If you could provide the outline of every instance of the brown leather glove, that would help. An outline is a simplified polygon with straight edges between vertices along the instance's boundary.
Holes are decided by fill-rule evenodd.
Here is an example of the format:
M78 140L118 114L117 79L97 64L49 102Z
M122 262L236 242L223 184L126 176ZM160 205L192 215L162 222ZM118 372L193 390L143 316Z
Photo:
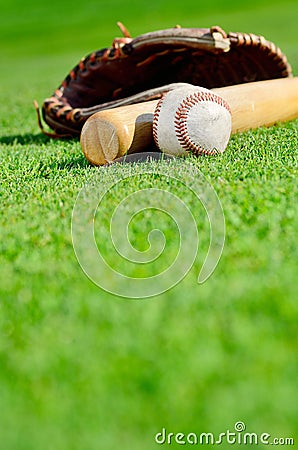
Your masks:
M67 76L51 97L44 100L42 107L42 114L45 121L54 131L54 133L44 132L39 115L39 124L45 134L55 137L78 137L85 121L93 114L101 110L161 97L163 93L176 87L177 83L188 83L207 88L223 87L236 84L291 76L292 72L286 57L277 46L263 37L252 34L230 32L228 35L219 26L214 26L209 29L197 28L174 28L147 33L132 39L123 25L118 23L124 37L115 39L111 47L96 51L83 58ZM36 108L39 114L38 106L35 101Z

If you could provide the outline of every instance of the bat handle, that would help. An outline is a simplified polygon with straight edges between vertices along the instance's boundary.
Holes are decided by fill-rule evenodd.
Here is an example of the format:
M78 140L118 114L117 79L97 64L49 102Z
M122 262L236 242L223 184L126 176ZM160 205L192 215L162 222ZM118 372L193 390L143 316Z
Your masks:
M213 89L211 90L226 100L231 108L232 118L232 134L264 126L271 126L278 122L283 122L298 118L298 77L283 78L260 81Z
M83 151L88 160L92 163L99 165L105 164L127 153L139 152L153 144L152 126L153 116L158 100L151 100L151 101L140 103L133 105L129 108L125 106L98 112L91 116L84 125L81 134L80 140Z

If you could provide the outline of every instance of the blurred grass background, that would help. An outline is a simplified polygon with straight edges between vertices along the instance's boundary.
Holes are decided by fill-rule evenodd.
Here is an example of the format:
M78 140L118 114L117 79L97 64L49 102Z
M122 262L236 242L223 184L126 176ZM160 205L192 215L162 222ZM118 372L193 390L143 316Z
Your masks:
M154 435L164 427L173 432L223 432L240 419L247 423L247 431L267 432L276 437L297 436L297 128L297 122L234 136L222 158L200 160L196 163L217 190L226 215L227 233L224 255L214 275L202 287L196 284L198 263L182 283L168 293L147 301L125 301L101 291L85 277L75 258L71 243L70 224L73 205L79 189L99 171L84 160L78 141L50 141L39 133L32 104L34 97L40 102L52 92L81 57L93 50L108 46L119 33L115 22L122 21L133 35L176 25L206 27L217 24L227 31L245 31L264 35L283 49L297 75L298 61L296 29L298 7L296 2L264 1L237 2L165 1L132 1L86 2L53 0L48 3L11 1L1 2L0 27L1 73L0 148L1 152L0 357L0 426L1 448L8 450L37 450L155 449ZM112 174L102 171L103 180Z
M267 0L259 1L254 0L247 3L216 1L211 3L189 0L183 2L163 0L157 3L133 0L127 5L120 1L101 2L90 0L85 3L54 0L47 4L31 0L26 4L18 0L2 1L1 10L0 49L4 64L2 72L9 78L21 75L21 80L26 74L32 80L39 79L38 71L34 70L36 57L39 57L39 67L48 66L49 76L54 82L64 76L63 68L68 74L70 64L74 65L82 56L98 48L109 46L115 36L119 36L120 32L115 24L119 20L125 24L133 36L156 29L174 26L178 23L186 27L208 27L214 24L218 24L228 31L246 31L264 35L269 39L274 40L282 49L286 50L290 60L295 59L296 45L295 41L296 29L297 7L295 2L273 0L270 4ZM18 67L22 68L22 73L12 70Z

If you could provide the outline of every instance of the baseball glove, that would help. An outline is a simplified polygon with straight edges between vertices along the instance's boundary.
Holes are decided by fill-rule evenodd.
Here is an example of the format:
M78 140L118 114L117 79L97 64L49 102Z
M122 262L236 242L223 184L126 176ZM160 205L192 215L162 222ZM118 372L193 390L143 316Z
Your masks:
M236 84L291 76L292 72L286 57L274 43L267 41L264 37L251 34L231 32L227 34L217 25L209 29L177 27L143 34L133 39L123 25L118 23L124 37L115 39L111 47L96 51L83 58L70 72L52 96L44 100L42 107L42 115L44 120L55 133L47 133L43 128L37 103L35 102L40 127L45 134L54 137L78 137L84 123L92 114L101 110L159 98L164 93L176 87L176 83L188 83L211 89Z

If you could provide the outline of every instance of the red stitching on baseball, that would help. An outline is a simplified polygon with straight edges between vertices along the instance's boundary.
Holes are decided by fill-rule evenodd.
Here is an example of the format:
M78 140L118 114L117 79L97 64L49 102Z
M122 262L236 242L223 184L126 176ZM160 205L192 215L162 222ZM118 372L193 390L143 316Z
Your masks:
M164 98L166 94L166 93L162 95L162 96L158 102L154 113L154 117L152 127L152 129L154 141L157 147L160 148L159 146L158 139L158 134L157 130L158 126L158 123L160 112Z
M183 148L187 151L191 150L196 155L202 154L207 155L213 155L219 152L216 150L209 150L195 143L190 137L188 133L187 126L187 121L190 109L197 104L202 101L211 101L216 103L224 107L231 114L230 108L227 102L222 98L216 95L211 92L199 92L201 91L191 94L183 100L176 111L174 124L177 138L182 148Z

